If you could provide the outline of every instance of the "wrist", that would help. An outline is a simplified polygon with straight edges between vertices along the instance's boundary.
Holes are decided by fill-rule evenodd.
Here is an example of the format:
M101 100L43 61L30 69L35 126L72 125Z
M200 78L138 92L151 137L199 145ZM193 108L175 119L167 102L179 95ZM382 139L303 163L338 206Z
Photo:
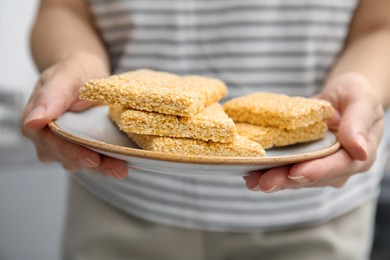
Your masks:
M78 52L68 53L62 57L61 61L70 61L70 62L78 65L79 69L81 69L81 73L94 75L93 77L97 78L101 78L106 77L110 75L110 65L107 57L102 57L96 54L84 51L80 51Z

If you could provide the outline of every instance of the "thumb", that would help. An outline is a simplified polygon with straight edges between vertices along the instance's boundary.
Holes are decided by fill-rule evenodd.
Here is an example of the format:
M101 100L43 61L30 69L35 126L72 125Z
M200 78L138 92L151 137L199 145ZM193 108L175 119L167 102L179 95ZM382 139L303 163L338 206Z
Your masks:
M77 112L82 111L90 107L98 105L98 103L96 102L81 100L76 100L69 108L70 112L71 111Z
M78 100L78 95L79 85L69 82L56 80L51 80L46 83L38 82L33 94L23 114L22 121L24 126L29 129L38 130L43 128L51 121L57 118L65 112L74 102Z
M375 103L363 98L349 99L347 104L345 104L344 109L341 113L340 124L338 130L338 138L343 147L350 155L350 156L356 160L364 161L368 158L369 146L369 136L371 129L379 119L377 115L381 113L376 113L377 109Z

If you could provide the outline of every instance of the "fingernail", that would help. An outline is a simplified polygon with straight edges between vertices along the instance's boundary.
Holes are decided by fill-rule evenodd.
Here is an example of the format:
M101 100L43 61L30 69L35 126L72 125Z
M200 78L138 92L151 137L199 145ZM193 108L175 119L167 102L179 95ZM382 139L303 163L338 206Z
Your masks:
M260 188L257 184L255 187L249 188L248 186L248 190L249 189L252 191L260 191Z
M122 176L118 174L118 173L115 169L111 168L109 169L107 169L103 171L103 174L106 176L114 177L114 178L118 179L122 179L126 178Z
M300 176L292 176L288 175L288 178L298 183L305 184L311 182L311 179L307 177L302 175Z
M341 120L341 116L339 112L335 111L333 115L329 121L330 121L332 126L338 126Z
M124 176L119 175L119 174L116 170L112 169L112 172L114 176L118 179L123 179L126 177Z
M264 190L264 192L269 193L275 192L281 190L281 186L279 185L274 185L273 187L267 190Z
M94 168L98 166L98 164L89 158L87 157L78 157L80 158L76 158L76 160L77 164L81 167L90 168Z
M258 183L256 179L254 180L250 178L249 177L246 181L246 185L249 190L255 191L259 191L260 189L258 185Z
M360 133L357 137L357 142L362 149L363 149L366 154L367 152L367 146L368 146L366 138L361 134Z
M42 117L44 115L45 111L45 107L42 105L38 105L40 106L35 107L27 116L24 123L35 120Z

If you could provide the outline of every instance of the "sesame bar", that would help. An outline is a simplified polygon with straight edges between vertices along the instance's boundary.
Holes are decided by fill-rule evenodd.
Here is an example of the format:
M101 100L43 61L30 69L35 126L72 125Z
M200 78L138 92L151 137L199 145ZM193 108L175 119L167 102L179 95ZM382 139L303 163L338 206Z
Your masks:
M134 134L135 133L127 133L130 138L139 146L143 149L148 150L167 153L181 154L203 156L237 157L259 157L264 156L265 152L261 145L242 136L237 135L232 143L223 143L208 141L208 142L200 140L183 138L162 137L158 136Z
M222 142L224 143L233 141L234 135L236 132L233 120L227 116L222 107L219 103L213 103L199 113L192 117L182 117L151 112L142 111L130 109L123 109L111 106L109 114L120 113L120 118L118 122L118 126L122 131L139 134L150 135L173 137L189 138L198 139L206 141Z
M273 147L277 147L284 146L311 141L317 140L325 137L328 128L325 121L321 121L313 124L306 127L302 127L291 130L281 129L282 128L273 127L261 126L243 123L236 123L236 128L239 135L245 136L249 139L257 142L262 145L264 149L268 149Z
M329 117L333 114L333 108L329 102L322 100L299 97L291 97L286 95L260 92L233 99L225 103L224 106L225 111L235 122L239 122L251 124L276 127L290 130L311 125L316 122L320 122Z
M218 101L222 98L227 95L227 87L222 81L215 79L198 76L179 76L174 74L144 69L138 70L108 77L103 79L96 79L88 81L80 90L80 98L85 100L96 101L106 104L112 104L134 109L188 117L192 116L198 113L207 106Z
M114 105L110 105L109 107L108 114L109 118L118 126L118 125L120 121L121 114L124 110L124 108L120 106Z

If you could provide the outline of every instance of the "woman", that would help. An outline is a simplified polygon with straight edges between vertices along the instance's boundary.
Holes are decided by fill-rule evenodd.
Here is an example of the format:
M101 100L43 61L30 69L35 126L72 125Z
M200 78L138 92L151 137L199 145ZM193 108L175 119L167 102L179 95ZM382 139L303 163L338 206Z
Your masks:
M80 171L73 176L64 254L65 259L137 259L284 259L369 259L375 201L381 176L381 140L383 132L383 110L390 105L390 50L385 46L390 46L390 4L387 0L371 1L229 1L155 0L111 1L43 0L32 33L32 52L37 66L42 73L23 115L23 133L35 143L41 161L59 161L68 171ZM199 74L218 78L226 82L232 97L261 90L321 98L330 101L338 113L327 123L336 132L343 149L324 158L253 173L243 180L239 178L198 178L129 172L124 162L98 154L57 137L47 129L47 123L69 110L82 111L92 104L78 100L78 90L85 81L142 67L184 74Z

